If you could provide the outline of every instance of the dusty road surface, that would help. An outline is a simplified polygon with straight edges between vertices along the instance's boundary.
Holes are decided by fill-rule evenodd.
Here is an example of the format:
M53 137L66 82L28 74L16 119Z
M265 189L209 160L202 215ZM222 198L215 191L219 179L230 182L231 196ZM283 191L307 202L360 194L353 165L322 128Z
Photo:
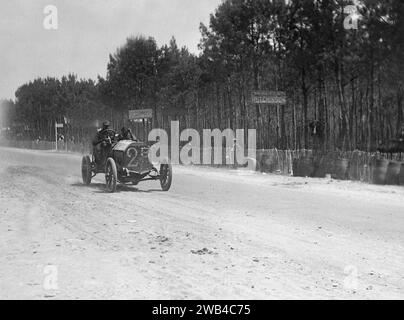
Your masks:
M120 187L115 195L104 192L103 177L97 177L90 188L81 184L81 156L1 148L0 154L0 299L59 299L192 299L295 299L299 298L342 299L404 298L404 188L371 186L358 183L293 178L217 169L175 167L173 186L169 193L160 192L158 183L153 182L133 187Z

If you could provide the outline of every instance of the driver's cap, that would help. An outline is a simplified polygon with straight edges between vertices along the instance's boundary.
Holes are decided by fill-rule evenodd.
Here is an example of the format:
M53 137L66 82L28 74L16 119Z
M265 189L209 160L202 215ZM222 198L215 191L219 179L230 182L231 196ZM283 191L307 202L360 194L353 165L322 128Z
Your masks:
M103 124L104 129L105 127L109 127L110 126L110 122L108 121L104 121Z

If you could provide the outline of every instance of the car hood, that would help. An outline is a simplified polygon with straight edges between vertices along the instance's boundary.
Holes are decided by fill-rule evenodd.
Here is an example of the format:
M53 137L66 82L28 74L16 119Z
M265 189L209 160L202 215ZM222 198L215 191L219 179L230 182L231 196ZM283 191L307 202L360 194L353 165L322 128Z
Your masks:
M126 151L128 148L132 146L137 147L141 147L148 146L143 142L138 142L130 140L121 140L123 141L119 141L113 148L113 150L118 151Z

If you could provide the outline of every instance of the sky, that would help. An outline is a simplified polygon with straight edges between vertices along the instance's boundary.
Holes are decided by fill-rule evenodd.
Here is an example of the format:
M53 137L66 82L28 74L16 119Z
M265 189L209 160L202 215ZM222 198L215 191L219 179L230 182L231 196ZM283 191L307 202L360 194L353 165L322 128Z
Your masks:
M14 99L16 89L21 85L38 77L60 77L69 73L77 74L81 78L89 78L96 79L98 75L105 76L109 55L125 43L127 37L139 35L152 36L160 46L168 42L174 35L179 46L187 46L191 52L198 53L197 48L200 38L199 26L201 22L208 24L210 15L222 0L30 0L0 0L0 98ZM44 20L48 21L49 12L43 13L48 4L57 8L58 30L47 30L44 26Z

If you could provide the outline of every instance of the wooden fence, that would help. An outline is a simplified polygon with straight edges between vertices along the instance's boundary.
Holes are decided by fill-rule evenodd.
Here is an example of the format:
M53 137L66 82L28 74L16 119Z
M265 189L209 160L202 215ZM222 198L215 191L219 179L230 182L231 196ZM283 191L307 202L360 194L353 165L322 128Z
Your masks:
M282 175L291 175L299 177L326 178L327 176L334 179L343 180L361 181L368 183L396 185L404 185L404 154L392 154L370 153L361 151L320 153L312 150L283 150L272 149L268 150L257 150L256 155L256 171ZM43 141L18 141L2 140L0 143L1 146L39 150L55 150L55 142ZM83 154L89 154L92 146L81 143L59 142L58 147L59 151L71 152ZM230 149L221 148L222 156L222 164L214 164L214 149L211 150L211 166L219 167L234 168L241 166L232 164L227 164L226 161L231 153ZM201 164L203 157L204 149L201 149Z
M328 176L334 179L358 181L377 184L404 185L404 154L391 154L371 153L359 151L347 152L331 152L326 154L308 150L293 151L289 150L284 151L280 150L262 150L257 152L257 170L262 172L275 173L300 177L324 178Z

